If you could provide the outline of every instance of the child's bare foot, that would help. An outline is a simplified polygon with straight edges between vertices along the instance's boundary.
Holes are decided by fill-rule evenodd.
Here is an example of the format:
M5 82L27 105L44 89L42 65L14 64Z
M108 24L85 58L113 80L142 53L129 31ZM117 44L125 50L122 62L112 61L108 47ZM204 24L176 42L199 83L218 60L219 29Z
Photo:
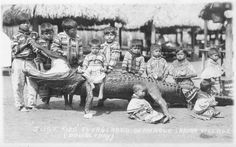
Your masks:
M91 119L93 117L93 113L86 113L88 114L84 114L84 118Z

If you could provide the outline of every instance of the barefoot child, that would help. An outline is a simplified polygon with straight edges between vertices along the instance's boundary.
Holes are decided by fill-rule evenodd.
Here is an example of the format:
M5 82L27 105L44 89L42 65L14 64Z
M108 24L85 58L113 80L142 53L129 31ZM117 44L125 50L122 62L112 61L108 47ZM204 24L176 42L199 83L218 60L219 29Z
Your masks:
M19 32L13 36L12 49L13 62L12 63L12 79L13 95L15 99L15 105L19 111L28 111L29 109L34 110L36 110L36 97L37 93L36 92L37 86L35 82L25 75L24 70L27 65L31 65L31 66L35 67L35 65L33 61L36 56L34 49L33 49L31 44L33 40L30 36L30 25L28 20L25 20L19 27ZM27 85L27 101L25 105L23 94L25 85Z
M136 39L135 39L131 41L131 47L130 51L127 51L124 57L124 59L122 63L122 73L129 73L134 74L138 76L142 76L145 70L145 62L144 58L141 54L142 44L142 42Z
M163 58L162 57L161 46L157 45L159 44L155 44L151 46L151 49L152 57L148 60L146 68L148 78L149 77L151 77L155 79L155 80L164 81L165 81L165 80L167 76L167 69L168 65L165 59Z
M198 94L197 95L197 99L195 104L193 110L194 115L193 116L199 119L208 120L219 115L221 113L217 111L216 111L215 107L217 104L216 100L215 102L215 98L212 94L211 88L212 84L212 82L208 79L204 79L200 84L200 90Z
M145 121L143 122L155 124L161 121L163 121L164 115L161 113L154 110L151 106L144 98L145 94L146 94L146 90L144 86L140 84L137 84L133 86L133 90L134 94L132 96L131 100L128 105L127 109L127 113L128 113L130 119L135 119L141 121Z
M99 94L98 98L101 99L103 98L103 94L104 84L106 74L105 74L107 67L106 59L104 55L100 52L101 46L100 41L96 39L92 39L94 40L91 40L90 45L91 49L91 53L86 56L83 63L84 76L89 80L91 80L91 83L98 84L99 86Z
M218 93L219 94L221 90L220 87L220 77L223 75L224 71L223 69L217 61L219 60L219 51L215 48L211 48L208 53L209 58L206 63L206 66L204 70L201 75L201 78L204 79L210 79L213 84L212 86L212 90L214 93Z

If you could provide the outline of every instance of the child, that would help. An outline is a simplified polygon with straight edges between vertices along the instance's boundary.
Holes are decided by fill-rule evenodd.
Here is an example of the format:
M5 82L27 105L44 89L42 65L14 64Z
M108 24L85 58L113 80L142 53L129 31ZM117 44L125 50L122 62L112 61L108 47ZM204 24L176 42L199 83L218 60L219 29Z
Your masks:
M204 79L211 79L211 80L213 83L212 87L212 91L215 93L220 93L221 89L220 91L220 78L224 72L223 69L217 61L218 61L219 57L219 51L215 48L211 48L208 53L209 58L206 63L206 66L204 70L201 75L201 78Z
M108 68L107 72L110 73L114 68L119 60L120 56L120 46L118 42L116 40L115 42L116 34L116 29L113 27L108 27L104 29L104 34L105 44L104 42L101 46L102 50L101 48L101 53L103 53L106 58L106 62L108 63L108 67L106 68Z
M177 50L176 53L177 60L174 61L170 67L169 71L169 75L173 76L173 77L175 81L182 89L182 91L186 99L188 108L192 109L192 105L191 101L195 96L197 92L197 88L195 87L193 81L190 79L197 76L195 71L193 67L187 59L186 60L187 53L185 50L181 49L179 50Z
M80 37L77 34L77 26L78 26L77 22L72 19L67 18L62 21L62 27L64 31L58 34L54 40L53 41L51 48L52 51L55 52L65 58L69 63L69 64L73 70L74 69L78 68L79 65L82 64L83 56L82 42ZM72 109L71 103L72 103L73 96L71 94L69 97L69 102L68 101L68 97L65 93L64 97L65 99L65 105L66 105L65 109ZM69 107L68 106L69 103Z
M53 25L49 23L46 22L46 23L41 24L41 34L40 38L36 41L39 45L46 49L50 50L51 45L53 40L54 31L53 29ZM46 70L50 69L50 62L51 62L49 57L46 56L39 53L38 55L37 53L37 56L35 60L38 65L38 68L39 70L44 72Z
M31 45L33 41L31 37L30 36L30 25L28 20L26 20L26 21L19 25L19 32L15 35L13 36L12 51L13 60L12 65L12 81L13 93L15 100L15 105L19 111L28 111L29 109L34 110L36 110L36 92L37 86L35 82L27 77L26 76L23 71L24 71L24 68L28 65L35 67L35 65L33 61L36 56L34 48L33 49ZM23 95L24 87L27 82L27 92L28 90L27 97L27 103L25 107L24 99Z
M87 77L88 80L91 80L91 83L98 84L99 84L99 94L98 98L101 99L103 98L103 93L105 77L106 74L105 74L107 67L106 59L104 55L100 52L100 45L101 45L99 40L95 39L93 39L92 41L91 39L90 45L91 49L91 53L86 56L83 63L84 76Z
M122 65L122 73L130 73L134 74L138 76L142 76L144 72L145 68L145 61L143 56L141 55L142 43L140 40L135 39L131 41L131 47L130 51L126 52Z
M162 47L157 44L155 44L151 46L151 50L152 56L147 63L146 72L147 70L147 76L150 77L151 77L157 80L161 81L165 81L165 80L167 76L167 68L168 66L166 60L163 58L162 57L161 48Z
M62 56L66 58L72 68L76 68L82 63L83 51L81 38L77 35L77 22L71 19L64 19L62 23L63 32L59 33L53 41L51 48L52 51L56 52Z
M140 84L136 84L133 86L133 90L134 94L133 93L132 98L128 105L127 110L128 115L129 113L129 118L131 119L135 119L140 121L144 121L148 123L152 123L154 124L160 122L164 117L165 116L161 113L154 110L153 109L149 103L144 99L145 93L146 90L144 86Z
M215 97L210 93L212 92L211 90L212 82L208 79L204 79L200 84L200 90L198 94L197 93L197 98L196 102L194 106L193 112L194 112L193 116L200 119L207 120L212 119L210 118L215 117L219 115L221 113L217 111L216 111L215 107L217 104L216 100L215 102Z

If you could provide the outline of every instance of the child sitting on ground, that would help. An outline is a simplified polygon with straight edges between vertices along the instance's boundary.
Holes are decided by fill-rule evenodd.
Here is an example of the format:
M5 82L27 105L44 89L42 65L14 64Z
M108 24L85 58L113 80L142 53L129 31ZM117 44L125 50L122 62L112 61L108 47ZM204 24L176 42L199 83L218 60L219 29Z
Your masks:
M167 76L167 69L168 65L165 59L163 58L162 57L161 46L157 44L155 44L151 46L151 49L152 57L148 60L146 68L148 78L149 77L151 77L155 79L155 80L164 81L165 81L165 80Z
M196 95L198 88L195 87L193 81L190 79L197 76L195 71L192 65L186 58L187 54L186 50L180 49L181 50L177 50L176 53L177 60L174 61L170 67L169 71L169 75L171 75L174 79L177 84L182 88L182 91L186 99L187 103L187 107L190 109L192 109L192 103L191 101Z
M105 78L106 74L105 73L107 68L107 64L105 56L100 52L101 46L100 41L96 39L92 39L94 40L91 40L90 45L91 49L91 53L86 56L83 63L83 68L84 74L83 74L89 81L91 80L90 84L91 83L98 84L99 86L99 94L98 98L101 99L103 98L103 93ZM94 88L94 85L93 86Z
M165 118L163 114L154 110L151 106L144 98L144 97L146 93L146 87L141 84L136 84L133 86L133 90L134 94L133 93L132 98L128 105L127 110L128 115L129 113L129 118L131 119L135 119L140 121L144 121L148 123L157 124L155 123L161 122L165 123L167 120L163 119Z
M219 115L221 113L217 111L216 111L215 107L218 103L215 100L215 98L212 94L211 88L212 84L213 83L209 80L211 79L204 79L200 84L200 90L197 95L197 99L195 104L194 106L193 113L193 117L195 117L199 119L208 120Z
M131 47L130 51L127 51L124 57L124 59L122 63L122 73L129 73L134 74L138 76L142 76L145 70L145 61L143 56L141 55L142 43L140 40L135 39L131 41Z
M215 93L220 93L221 89L220 91L220 77L223 75L224 71L223 69L217 61L218 61L219 57L219 51L215 48L211 48L208 53L209 58L206 63L206 66L204 70L201 75L201 78L204 79L211 79L212 84L213 83L212 87L212 91Z

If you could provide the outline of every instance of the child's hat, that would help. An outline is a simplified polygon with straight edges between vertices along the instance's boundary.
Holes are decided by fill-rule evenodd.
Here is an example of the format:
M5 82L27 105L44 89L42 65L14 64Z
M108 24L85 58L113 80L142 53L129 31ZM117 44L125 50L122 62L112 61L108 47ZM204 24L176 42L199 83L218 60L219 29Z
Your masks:
M135 46L138 47L143 47L143 43L142 40L137 39L133 39L131 42L131 48Z
M106 27L103 32L105 33L103 34L108 34L112 33L112 34L116 35L116 29L117 28L113 27L109 26L111 27Z

